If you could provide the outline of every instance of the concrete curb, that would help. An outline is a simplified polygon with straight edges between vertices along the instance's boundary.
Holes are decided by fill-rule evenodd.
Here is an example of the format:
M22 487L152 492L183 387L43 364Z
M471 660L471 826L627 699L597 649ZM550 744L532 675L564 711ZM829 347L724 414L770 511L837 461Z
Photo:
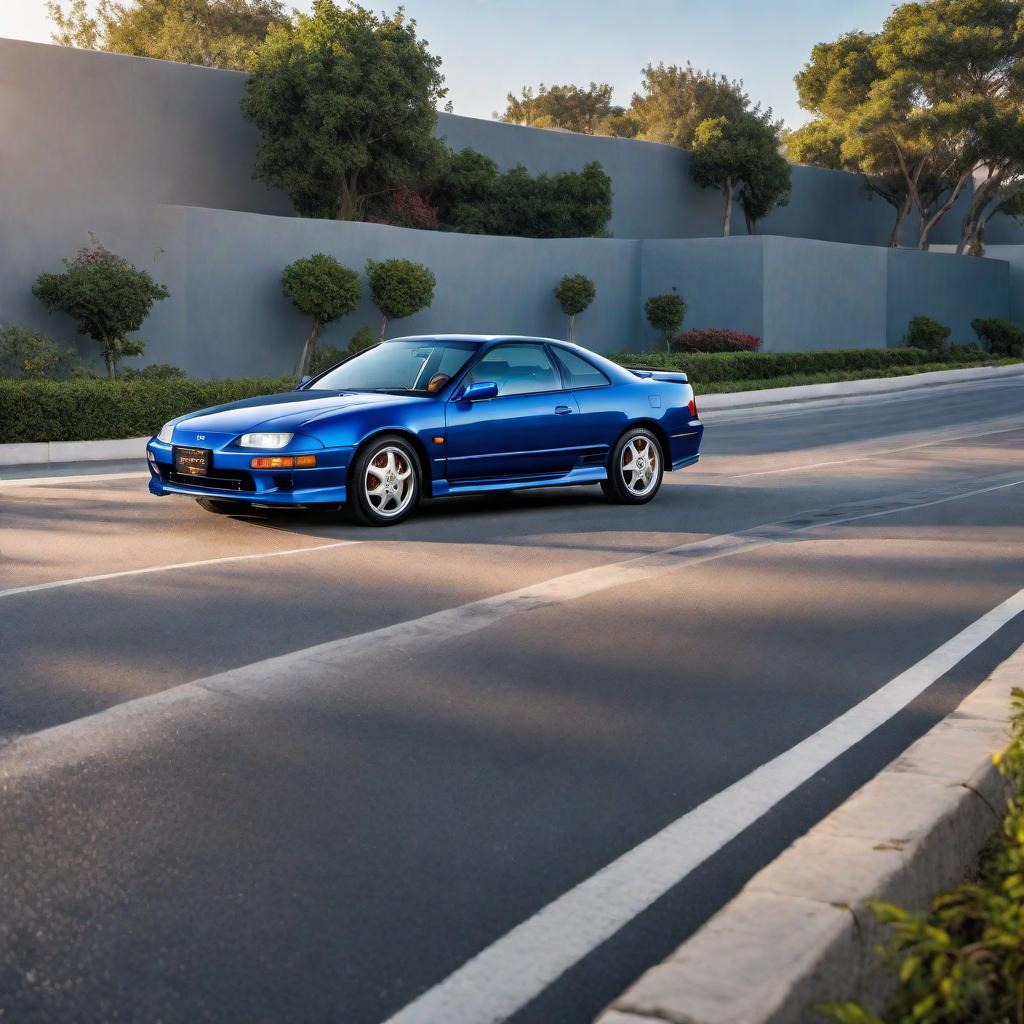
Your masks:
M23 466L96 461L113 461L136 458L145 459L145 446L150 437L140 438L67 442L20 443L0 445L0 466Z
M1011 688L1024 685L1023 645L950 715L752 879L740 893L663 963L653 968L596 1020L601 1024L821 1024L817 1004L856 998L878 1009L892 989L893 979L880 965L874 951L882 935L866 902L875 898L922 910L934 893L963 879L998 821L1008 795L1008 786L993 764L993 756L1007 744Z
M846 397L856 397L909 391L937 385L1004 377L1024 374L1024 363L997 367L976 367L963 369L935 371L899 377L866 379L723 394L696 395L700 411L734 409Z

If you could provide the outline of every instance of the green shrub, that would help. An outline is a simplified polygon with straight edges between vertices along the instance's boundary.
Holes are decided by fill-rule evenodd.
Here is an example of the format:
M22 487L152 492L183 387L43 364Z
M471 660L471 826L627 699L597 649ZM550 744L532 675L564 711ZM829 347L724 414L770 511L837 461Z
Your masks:
M62 349L44 334L19 325L12 325L0 330L0 378L58 379L67 375L73 370L78 361L76 351L70 347Z
M916 316L910 320L907 331L903 340L905 346L927 350L932 353L942 353L946 348L951 329L932 318L925 316Z
M367 259L367 273L372 299L382 316L379 332L379 339L384 340L387 324L391 319L404 318L430 306L433 301L436 278L432 271L424 265L409 260L393 258L381 261Z
M667 352L670 351L672 338L680 331L685 315L687 306L683 298L674 292L652 296L647 299L644 305L645 316L652 327L659 332Z
M352 355L376 344L377 340L374 336L372 329L364 325L357 329L353 335L346 350L346 355Z
M433 195L441 223L454 230L467 233L543 238L604 236L612 211L611 179L597 162L588 163L581 171L532 176L519 164L503 174L491 158L469 148L449 154L449 166Z
M568 341L574 341L574 326L575 316L585 310L593 301L596 296L596 286L591 279L582 274L564 276L554 290L555 296L559 303L563 313L569 317Z
M350 353L336 346L319 347L319 346L313 350L308 369L308 375L315 376L339 363L347 357Z
M757 351L761 344L761 339L753 335L721 328L693 328L677 335L671 342L671 350L675 352L705 353L726 352Z
M187 378L185 372L179 368L168 364L151 364L140 368L128 367L121 370L119 376L123 380L175 380Z
M890 939L882 954L896 971L900 983L883 1017L887 1024L956 1024L1022 1021L1024 1009L1024 690L1013 690L1013 725L1010 745L998 761L1000 769L1011 781L1014 795L1008 802L1006 816L982 855L978 877L934 897L929 914L910 913L890 904L878 903L871 905L877 917L890 928ZM857 1003L848 1003L822 1008L834 1024L881 1024L880 1019Z
M1024 357L1024 330L1010 321L994 318L979 318L972 321L971 326L980 340L985 343L992 354L999 357L1020 358Z
M259 395L291 390L295 383L293 379L267 378L247 378L221 381L203 381L184 379L154 380L0 381L0 443L84 440L133 437L153 434L169 419L195 410Z

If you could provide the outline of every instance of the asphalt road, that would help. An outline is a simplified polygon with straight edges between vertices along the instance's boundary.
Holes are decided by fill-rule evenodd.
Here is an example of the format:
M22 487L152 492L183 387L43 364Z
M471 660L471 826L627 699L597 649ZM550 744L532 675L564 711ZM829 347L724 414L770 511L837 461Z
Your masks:
M412 521L387 531L365 531L327 514L210 515L186 499L150 497L143 476L41 477L20 482L0 473L0 1021L285 1022L473 1024L508 1016L517 1024L583 1024L718 908L764 863L946 713L1024 638L1024 615L1011 619L892 719L804 782L681 878L623 913L620 905L580 953L541 920L527 970L504 954L508 934L646 841L835 719L1024 587L1024 377L866 400L708 416L703 463L669 477L656 501L640 509L607 506L595 486L428 503ZM437 1016L431 993L488 947L495 949L453 1011Z

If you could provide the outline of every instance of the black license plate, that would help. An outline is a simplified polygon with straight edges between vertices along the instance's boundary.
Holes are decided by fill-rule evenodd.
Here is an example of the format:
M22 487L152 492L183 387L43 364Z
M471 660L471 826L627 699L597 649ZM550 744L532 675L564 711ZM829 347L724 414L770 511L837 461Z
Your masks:
M175 447L173 449L174 469L177 474L189 476L205 476L209 474L211 450L186 447Z

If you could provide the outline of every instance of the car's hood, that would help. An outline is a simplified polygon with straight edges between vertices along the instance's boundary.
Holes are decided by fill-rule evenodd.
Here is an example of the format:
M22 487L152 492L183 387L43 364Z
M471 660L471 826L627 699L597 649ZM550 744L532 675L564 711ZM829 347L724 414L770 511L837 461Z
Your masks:
M362 407L399 404L423 401L422 396L306 390L251 398L197 411L178 420L177 425L192 430L226 434L236 434L260 430L289 432L295 432L323 417Z

